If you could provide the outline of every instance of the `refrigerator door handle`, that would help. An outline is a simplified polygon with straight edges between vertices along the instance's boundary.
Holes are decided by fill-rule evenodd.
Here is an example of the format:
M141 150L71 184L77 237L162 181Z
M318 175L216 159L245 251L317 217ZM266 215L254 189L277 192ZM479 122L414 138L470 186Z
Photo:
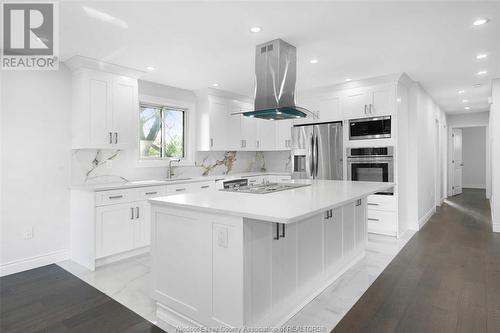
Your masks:
M310 148L310 152L309 156L310 156L309 160L310 174L311 177L314 177L314 133L311 137Z
M318 174L319 155L319 148L318 137L316 134L315 139L315 163L314 161L315 167L315 178L317 178Z

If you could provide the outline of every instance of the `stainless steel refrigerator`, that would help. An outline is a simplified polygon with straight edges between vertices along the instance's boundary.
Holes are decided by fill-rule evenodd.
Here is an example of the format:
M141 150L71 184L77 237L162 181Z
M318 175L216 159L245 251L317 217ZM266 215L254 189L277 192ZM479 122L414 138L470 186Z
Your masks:
M318 179L343 180L343 145L342 122L333 122L331 123L326 123L307 125L297 125L292 128L292 179Z

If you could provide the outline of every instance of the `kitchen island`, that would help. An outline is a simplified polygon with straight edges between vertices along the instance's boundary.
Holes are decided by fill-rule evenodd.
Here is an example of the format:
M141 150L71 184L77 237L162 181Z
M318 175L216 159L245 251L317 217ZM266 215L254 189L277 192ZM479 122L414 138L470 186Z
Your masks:
M204 192L183 194L152 199L152 241L151 245L152 293L157 305L158 325L168 331L181 327L276 327L282 325L355 263L364 256L367 237L366 199L368 195L389 189L394 184L322 180L296 180L292 183L309 185L269 194L240 193L216 190Z

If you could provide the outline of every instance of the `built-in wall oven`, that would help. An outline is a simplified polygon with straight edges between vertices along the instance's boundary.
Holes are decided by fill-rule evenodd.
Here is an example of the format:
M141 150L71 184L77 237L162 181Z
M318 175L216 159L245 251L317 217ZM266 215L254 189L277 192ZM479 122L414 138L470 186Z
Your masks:
M386 138L391 138L391 116L380 116L376 117L357 119L353 119L349 120L349 140L377 139Z
M349 180L356 181L392 182L394 181L394 167L393 146L388 146L386 147L373 147L351 148L347 148L347 175ZM379 194L385 194L390 195L394 194L392 188L390 191L378 193Z

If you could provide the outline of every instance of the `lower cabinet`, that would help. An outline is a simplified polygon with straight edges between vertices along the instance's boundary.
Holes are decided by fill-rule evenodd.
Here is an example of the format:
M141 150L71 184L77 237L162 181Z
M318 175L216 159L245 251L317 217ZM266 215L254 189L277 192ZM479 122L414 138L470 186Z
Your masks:
M113 204L115 205L104 206L96 208L96 257L100 258L126 251L132 250L134 247L134 231L133 218L135 213L134 208L129 205L131 204Z
M274 235L272 243L272 298L272 303L275 307L279 304L286 304L289 296L295 293L297 282L297 276L289 273L296 270L297 264L297 224L272 224Z

